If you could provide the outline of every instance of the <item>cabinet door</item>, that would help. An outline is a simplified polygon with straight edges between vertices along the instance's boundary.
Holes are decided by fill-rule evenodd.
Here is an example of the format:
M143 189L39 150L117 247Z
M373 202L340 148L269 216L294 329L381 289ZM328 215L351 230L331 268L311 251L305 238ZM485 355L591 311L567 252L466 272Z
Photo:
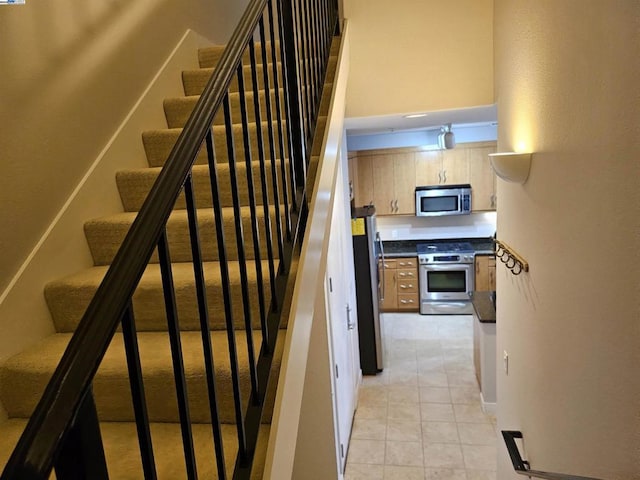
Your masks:
M393 156L394 169L393 178L395 197L395 209L394 213L399 214L415 214L415 193L416 179L415 156L415 152L404 152Z
M475 291L487 291L491 290L490 286L489 275L489 264L491 260L493 260L494 276L495 278L495 259L487 255L483 255L475 257Z
M357 182L354 182L354 200L356 207L360 207L374 203L373 178L373 156L364 156L358 155L355 161L355 169L357 176Z
M442 179L444 184L464 184L469 183L469 165L467 157L467 148L459 148L443 151L442 164Z
M393 311L397 309L397 287L396 270L394 269L387 268L380 272L383 286L384 297L380 304L380 309L383 311Z
M376 208L376 213L383 215L393 214L395 209L394 172L394 162L393 155L389 154L384 154L371 157L373 160L372 166L373 170L373 201Z
M442 157L441 151L437 150L428 150L424 151L419 151L415 152L415 182L416 186L436 185L441 183Z
M496 151L495 146L488 146L469 149L468 153L470 173L470 182L472 186L472 211L492 210L496 210L495 188L496 176L491 166L488 154Z

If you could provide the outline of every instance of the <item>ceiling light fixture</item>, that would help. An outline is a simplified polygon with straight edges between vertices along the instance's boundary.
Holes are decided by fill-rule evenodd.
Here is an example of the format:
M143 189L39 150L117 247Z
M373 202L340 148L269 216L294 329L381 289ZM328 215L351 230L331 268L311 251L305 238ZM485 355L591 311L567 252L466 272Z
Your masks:
M441 128L441 132L438 136L438 144L441 149L453 149L455 146L455 137L452 131L452 124L450 123L442 126Z
M413 113L415 114L410 114L404 115L405 120L406 119L410 119L426 117L429 114L425 113Z

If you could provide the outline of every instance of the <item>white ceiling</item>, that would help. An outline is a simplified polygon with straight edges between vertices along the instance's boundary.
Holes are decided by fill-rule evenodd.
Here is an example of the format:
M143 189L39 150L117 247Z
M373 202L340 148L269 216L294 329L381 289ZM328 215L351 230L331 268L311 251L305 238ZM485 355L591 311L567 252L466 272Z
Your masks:
M483 106L459 109L427 112L409 112L413 113L426 113L426 116L417 118L406 118L405 114L384 116L349 118L344 119L348 136L371 135L407 131L439 129L442 125L450 123L455 127L477 124L497 123L497 109L496 105Z

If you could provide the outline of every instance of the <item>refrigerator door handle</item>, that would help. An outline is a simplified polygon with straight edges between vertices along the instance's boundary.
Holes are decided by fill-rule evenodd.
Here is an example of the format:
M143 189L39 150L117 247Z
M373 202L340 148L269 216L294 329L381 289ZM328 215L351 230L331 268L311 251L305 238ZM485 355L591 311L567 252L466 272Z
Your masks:
M379 249L380 255L378 258L378 272L383 271L382 272L382 278L380 278L380 274L378 273L378 283L379 303L384 302L385 292L385 258L383 244L379 232L376 232L376 240L379 244Z

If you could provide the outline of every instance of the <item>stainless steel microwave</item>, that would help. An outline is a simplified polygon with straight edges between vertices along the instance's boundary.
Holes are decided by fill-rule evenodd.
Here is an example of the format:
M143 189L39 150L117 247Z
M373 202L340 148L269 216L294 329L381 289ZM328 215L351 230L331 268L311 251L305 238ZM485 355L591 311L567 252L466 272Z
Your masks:
M467 184L462 184L458 185L446 185L424 186L416 187L415 193L416 199L416 216L431 216L462 215L471 213L471 185Z

